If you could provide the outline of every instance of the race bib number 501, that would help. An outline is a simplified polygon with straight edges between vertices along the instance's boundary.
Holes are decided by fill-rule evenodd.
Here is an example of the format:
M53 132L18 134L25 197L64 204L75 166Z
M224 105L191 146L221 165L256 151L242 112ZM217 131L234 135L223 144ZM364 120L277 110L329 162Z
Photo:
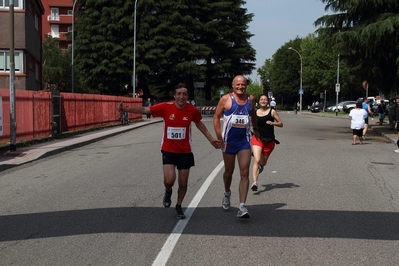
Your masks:
M168 127L167 132L167 138L169 139L173 139L178 140L185 139L186 135L186 128L184 127Z

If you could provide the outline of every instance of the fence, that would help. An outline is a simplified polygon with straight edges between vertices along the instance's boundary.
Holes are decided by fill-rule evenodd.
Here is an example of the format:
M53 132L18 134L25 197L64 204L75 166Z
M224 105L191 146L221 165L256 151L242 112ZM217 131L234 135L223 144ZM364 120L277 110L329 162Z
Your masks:
M142 99L117 96L87 94L67 93L55 93L44 91L37 91L15 90L15 97L16 141L25 141L43 137L47 137L52 135L55 127L58 134L65 132L78 130L114 124L120 122L120 115L116 109L122 100L125 106L142 106ZM0 89L0 96L2 99L2 130L3 134L0 137L0 144L5 144L10 142L10 91L7 89ZM139 120L142 116L139 114L129 114L129 120Z

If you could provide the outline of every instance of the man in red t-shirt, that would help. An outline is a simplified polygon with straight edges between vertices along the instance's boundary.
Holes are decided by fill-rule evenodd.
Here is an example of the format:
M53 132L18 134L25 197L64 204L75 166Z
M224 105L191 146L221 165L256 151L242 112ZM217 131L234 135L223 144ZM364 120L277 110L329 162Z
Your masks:
M221 147L220 141L212 137L205 125L203 124L201 115L197 108L187 102L189 96L187 87L183 82L176 85L174 92L174 101L160 103L149 107L119 107L117 111L144 114L150 114L154 117L162 117L164 121L163 135L161 145L163 165L165 192L163 199L163 204L166 208L170 207L171 203L172 188L176 179L176 174L175 167L178 171L178 182L179 186L178 190L177 203L175 208L177 215L177 219L186 219L182 210L181 205L187 190L188 179L190 168L195 165L191 145L192 141L191 134L191 122L194 122L196 126L216 149Z

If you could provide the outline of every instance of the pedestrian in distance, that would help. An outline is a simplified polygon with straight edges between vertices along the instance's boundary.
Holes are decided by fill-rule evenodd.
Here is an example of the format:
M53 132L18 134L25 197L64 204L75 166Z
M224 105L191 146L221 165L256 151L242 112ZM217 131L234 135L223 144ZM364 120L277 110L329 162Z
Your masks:
M363 131L366 124L365 123L365 119L367 115L367 111L362 108L362 102L357 102L355 108L354 108L350 111L349 116L351 118L351 122L350 126L352 130L353 134L352 141L352 145L356 145L356 140L358 136L359 139L360 144L363 144L363 140L362 135L363 137Z
M395 112L396 121L395 122L395 129L397 130L398 134L398 139L396 143L397 147L398 148L394 150L395 153L399 153L399 95L397 95L395 101L396 105Z
M251 157L251 149L250 142L251 134L250 125L257 125L256 117L253 113L255 109L255 100L253 96L246 93L247 82L244 76L239 75L233 78L232 85L233 92L223 95L220 99L217 105L213 120L214 127L217 139L222 143L222 152L224 164L224 171L223 175L224 185L224 193L222 203L222 207L226 210L230 208L231 187L233 172L234 172L236 157L237 159L240 172L239 190L239 204L237 217L242 218L250 218L250 215L245 205L249 188L249 172ZM223 116L223 131L221 128L220 120ZM256 129L254 132L255 136L259 137L259 133Z
M149 107L144 106L140 107L120 107L119 111L141 114L152 114L153 117L162 117L164 122L163 135L161 149L163 166L165 193L163 199L163 206L169 208L171 204L172 188L176 180L176 167L178 174L178 185L177 200L175 208L177 219L185 219L185 215L181 206L187 190L187 186L190 168L195 165L191 144L191 123L193 122L201 132L214 147L219 149L221 146L220 141L212 137L208 130L202 121L202 117L197 108L190 104L186 103L189 97L187 87L184 83L180 83L175 86L174 93L174 101L160 103Z
M270 104L270 108L273 109L277 110L276 109L276 104L274 96L273 98L271 98Z
M148 97L147 101L144 106L148 107L152 106L151 99L149 98ZM147 113L146 116L147 119L151 119L151 113Z
M389 125L389 129L392 130L394 129L396 118L396 104L395 99L391 99L388 107L388 111Z
M259 100L260 109L256 110L257 124L253 126L253 131L257 130L259 133L259 138L254 135L251 137L252 151L254 158L252 173L253 182L251 187L252 191L258 191L258 186L257 182L259 175L263 170L267 162L270 155L274 149L277 141L276 142L274 131L274 127L283 127L283 123L280 118L276 110L268 107L268 99L266 95L261 94Z
M362 134L362 139L365 140L366 140L366 135L368 128L369 120L369 116L373 115L372 114L372 112L369 103L368 105L368 100L366 96L363 100L362 107L366 112L367 114L368 115L364 118L365 122L364 128Z
M379 125L382 125L385 117L386 110L386 106L383 99L381 99L379 104L378 105L377 109L379 118Z

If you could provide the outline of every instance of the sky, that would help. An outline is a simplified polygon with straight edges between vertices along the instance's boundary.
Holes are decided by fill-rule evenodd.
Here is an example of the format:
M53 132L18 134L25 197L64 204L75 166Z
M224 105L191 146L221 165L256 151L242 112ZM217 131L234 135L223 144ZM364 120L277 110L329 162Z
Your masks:
M249 40L256 52L256 68L249 77L255 82L260 81L260 77L258 76L256 71L259 67L263 66L266 59L270 59L277 50L286 43L298 37L302 38L315 31L314 21L325 14L325 5L319 0L246 0L247 3L244 6L249 14L253 12L254 16L252 21L249 25L248 31L255 35Z

